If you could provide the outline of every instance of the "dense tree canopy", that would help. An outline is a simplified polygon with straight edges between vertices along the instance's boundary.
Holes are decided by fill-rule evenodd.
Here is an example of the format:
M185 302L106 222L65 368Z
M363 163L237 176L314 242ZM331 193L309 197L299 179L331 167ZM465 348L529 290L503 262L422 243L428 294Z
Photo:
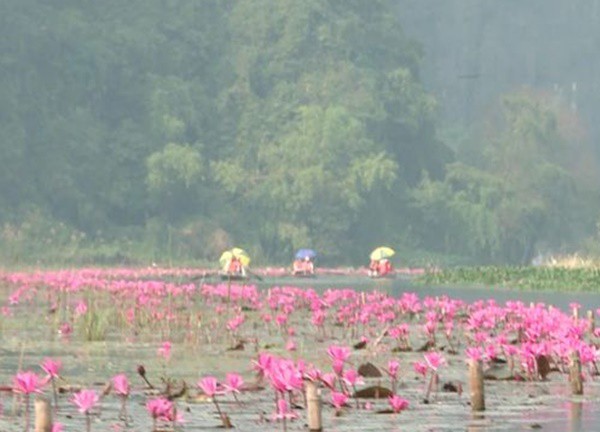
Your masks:
M435 246L434 239L430 239L430 244L447 252L460 249L487 261L529 262L539 245L555 250L570 242L585 229L581 225L587 223L577 219L586 212L580 207L592 196L577 179L578 173L568 166L566 156L569 144L565 131L559 127L557 110L549 104L547 99L527 93L516 93L505 97L502 101L499 125L491 125L492 137L472 150L480 153L472 158L478 162L471 166L458 163L448 165L445 180L436 182L425 178L419 188L414 191L415 202L428 220L427 228L436 227L423 236L435 234L444 240Z
M498 115L487 118L475 134L452 150L438 138L436 127L439 103L421 84L422 47L403 33L398 1L320 0L146 0L87 2L68 1L8 0L0 3L0 221L3 227L0 243L13 259L38 260L63 251L70 260L87 253L92 258L215 259L223 248L236 243L248 248L259 261L286 261L296 247L314 247L330 262L362 262L372 247L383 241L407 252L419 249L495 261L518 261L531 255L539 245L556 248L576 243L593 229L590 175L579 175L582 160L569 156L568 147L575 140L584 149L586 140L565 126L563 111L532 93L514 93L504 99Z

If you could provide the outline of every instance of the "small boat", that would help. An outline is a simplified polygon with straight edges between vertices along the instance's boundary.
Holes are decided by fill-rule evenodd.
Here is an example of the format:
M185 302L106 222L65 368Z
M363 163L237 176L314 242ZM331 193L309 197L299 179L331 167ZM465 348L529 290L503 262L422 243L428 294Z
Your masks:
M390 260L391 257L395 254L394 250L388 247L383 246L377 248L371 252L370 257L369 271L368 272L369 277L376 279L392 279L396 277L396 273Z
M292 274L294 277L301 278L316 278L316 274L314 273L294 273Z
M312 278L316 277L315 270L314 261L316 257L316 252L311 249L301 249L296 252L295 259L292 265L292 275L296 277L305 278Z
M389 272L391 273L383 274L369 274L369 277L372 279L380 279L387 280L396 279L397 276L395 272Z
M249 276L246 270L250 262L250 257L242 248L235 248L223 252L219 260L222 269L219 272L219 277L223 280L235 281L248 280Z
M239 274L235 274L219 273L219 276L221 280L226 281L230 280L233 281L244 281L249 279L249 275Z

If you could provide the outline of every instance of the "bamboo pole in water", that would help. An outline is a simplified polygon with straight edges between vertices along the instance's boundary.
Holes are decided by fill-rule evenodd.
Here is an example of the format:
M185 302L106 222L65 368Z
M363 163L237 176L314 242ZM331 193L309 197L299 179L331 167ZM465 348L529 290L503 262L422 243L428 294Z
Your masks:
M307 382L306 385L307 412L308 428L310 432L318 432L322 431L322 419L321 410L322 406L321 399L321 395L316 383L312 382Z
M484 380L483 369L481 360L477 360L471 359L469 362L469 384L471 407L471 411L484 411L485 409Z
M582 374L581 363L578 351L572 351L569 371L569 375L571 387L571 391L572 395L583 395L583 387Z
M587 313L587 317L589 325L589 332L591 336L594 333L595 329L595 318L594 311L590 310L588 310Z
M53 427L52 415L51 410L51 406L49 401L46 397L38 396L35 400L35 432L51 432Z
M23 363L25 347L25 343L21 343L20 350L19 360L18 365L18 372L21 372ZM17 408L17 404L16 402L19 395L18 393L14 392L13 393L12 415L15 416L16 414Z

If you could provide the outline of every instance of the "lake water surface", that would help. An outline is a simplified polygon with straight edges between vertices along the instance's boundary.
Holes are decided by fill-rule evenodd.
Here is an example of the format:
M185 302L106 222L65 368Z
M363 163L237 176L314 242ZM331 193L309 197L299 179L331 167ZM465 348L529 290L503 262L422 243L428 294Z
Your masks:
M30 315L13 320L4 319L0 351L0 383L9 384L19 365L24 369L39 370L40 359L48 356L62 359L64 366L64 380L61 385L102 389L109 378L120 372L128 373L135 390L129 402L129 412L133 420L126 428L118 418L119 402L112 394L103 399L101 409L95 413L92 431L151 431L151 422L145 409L144 384L135 372L138 364L145 364L152 381L160 383L159 376L166 371L171 378L194 383L202 376L212 374L222 377L226 371L241 372L248 383L254 379L249 365L256 352L250 346L243 351L228 351L228 341L218 335L209 343L201 342L174 344L173 356L168 366L156 360L157 340L120 334L111 334L104 342L84 342L77 339L64 340L48 332L46 317ZM410 362L423 357L418 353L404 353L400 360L405 371L399 392L411 401L410 409L399 415L378 415L362 410L347 410L339 417L333 416L331 408L327 407L324 414L325 431L421 431L425 432L460 431L476 432L515 431L583 432L600 430L600 381L585 382L585 397L575 398L568 396L568 384L564 375L551 374L548 382L508 382L486 381L486 411L482 416L472 417L468 404L468 394L440 393L430 404L422 403L423 383L411 377ZM295 286L314 287L318 292L330 288L350 288L363 291L380 290L395 296L414 291L419 297L444 295L469 302L493 298L501 304L509 300L519 300L527 304L541 302L569 311L570 303L579 303L583 310L595 310L600 307L600 296L586 293L527 292L520 290L448 287L442 288L416 285L405 279L377 281L339 276L310 280L284 279L260 282L260 288L265 290L276 286ZM222 405L239 431L282 431L281 424L268 421L273 409L272 393L242 393L240 406L225 396ZM178 405L186 420L180 430L221 430L212 404L203 400L179 400ZM293 354L324 365L327 360L321 355L329 344L340 340L317 341L312 330L297 323L298 350ZM4 414L0 419L0 432L23 431L23 419L13 396L8 393L0 393ZM60 409L56 419L66 425L65 431L80 432L84 430L83 418L68 401L69 393L60 397ZM467 381L463 360L449 358L449 366L442 376L443 380ZM288 355L279 336L259 333L262 343L274 346L273 351L282 355ZM372 360L367 353L355 352L353 356L355 363ZM305 430L304 421L288 423L288 430ZM387 408L386 401L375 402L375 410ZM375 384L377 380L366 381Z

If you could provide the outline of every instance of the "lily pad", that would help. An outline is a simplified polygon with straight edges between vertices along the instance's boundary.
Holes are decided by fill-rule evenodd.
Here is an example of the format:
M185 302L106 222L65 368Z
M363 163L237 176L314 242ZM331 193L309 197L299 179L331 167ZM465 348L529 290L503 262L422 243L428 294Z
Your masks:
M376 366L369 362L363 364L361 364L358 369L357 371L360 376L367 378L375 378L382 377L382 373L381 372Z
M492 365L484 371L484 379L488 380L509 381L517 379L522 378L518 373L513 371L505 364L496 364Z
M367 341L361 341L353 345L353 348L357 350L360 350L365 348L367 343L365 342Z
M378 399L387 398L393 395L393 392L389 389L385 387L379 386L371 386L357 391L354 395L355 398L363 398Z

